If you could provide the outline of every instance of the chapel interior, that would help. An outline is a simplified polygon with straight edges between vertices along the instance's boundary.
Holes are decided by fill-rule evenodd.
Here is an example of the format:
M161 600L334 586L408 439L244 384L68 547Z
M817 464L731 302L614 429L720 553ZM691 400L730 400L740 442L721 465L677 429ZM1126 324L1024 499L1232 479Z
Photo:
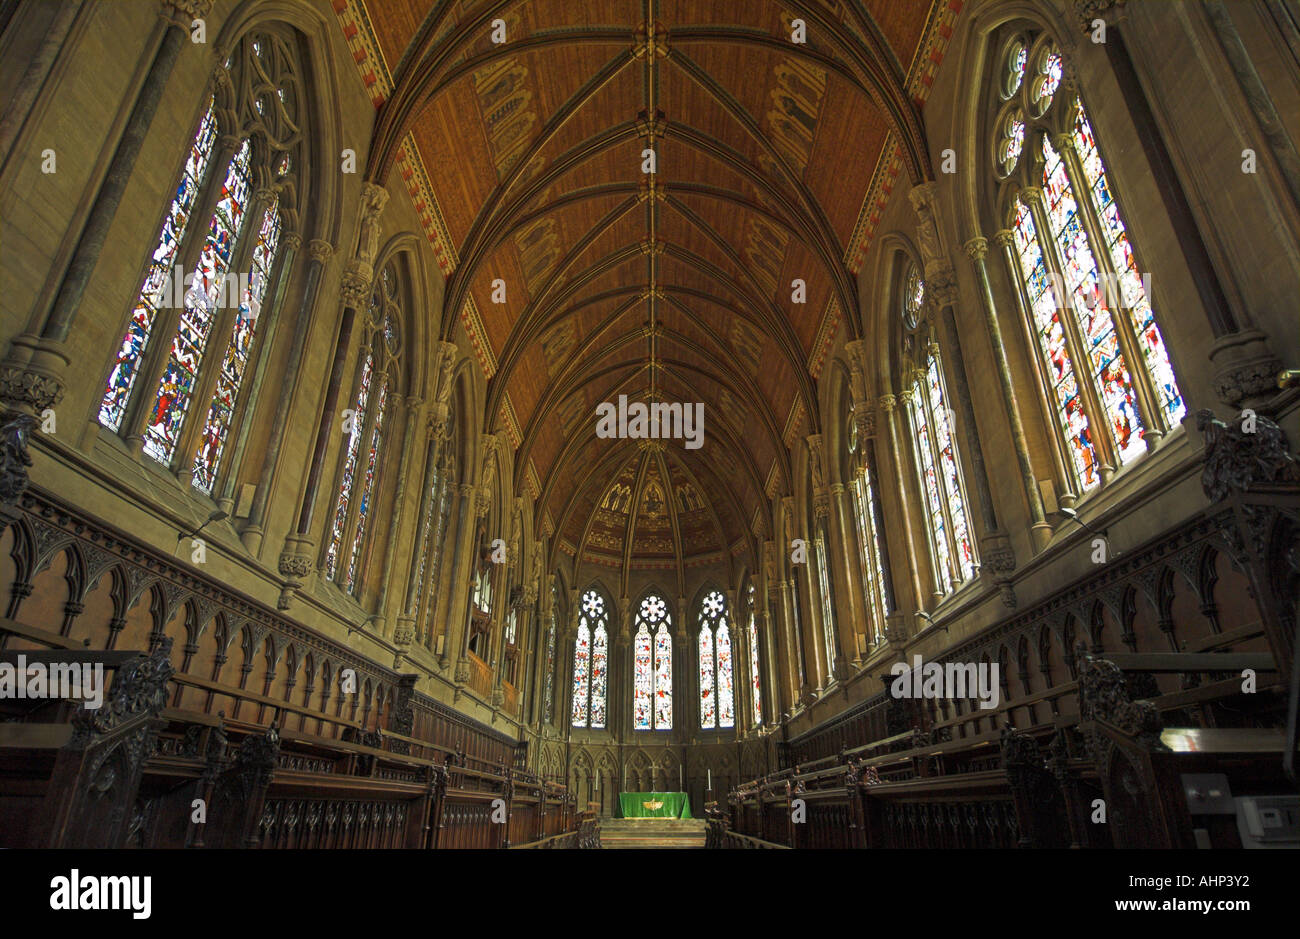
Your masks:
M0 846L84 848L1300 848L1296 776L1300 502L1300 1L1274 0L0 0ZM102 706L68 690L74 675L102 675Z

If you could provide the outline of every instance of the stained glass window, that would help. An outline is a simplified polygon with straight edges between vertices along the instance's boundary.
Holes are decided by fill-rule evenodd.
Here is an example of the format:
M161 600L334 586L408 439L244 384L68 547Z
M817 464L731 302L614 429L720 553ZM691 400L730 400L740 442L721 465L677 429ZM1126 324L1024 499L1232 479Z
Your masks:
M193 139L180 179L165 217L125 334L122 340L99 411L99 423L115 432L119 429L138 371L140 360L148 344L157 311L161 308L178 305L183 300L177 293L173 268L179 247L184 239L196 198L206 179L217 133L214 104L211 99Z
M1103 483L1102 469L1126 466L1147 451L1152 429L1162 433L1178 424L1187 412L1150 299L1149 275L1140 273L1128 232L1083 104L1064 81L1065 67L1060 53L1043 37L1032 43L1033 80L1028 81L1022 104L1034 117L1026 133L1042 163L1025 168L1022 179L1042 190L1041 207L1026 194L1011 204L1013 272L1023 286L1048 394L1067 453L1075 493L1086 493ZM1060 137L1052 135L1065 124L1071 133ZM1027 42L1018 38L1013 51Z
M143 452L161 462L170 462L198 375L214 320L224 305L238 295L237 278L228 275L231 260L246 214L250 185L250 142L245 139L231 162L209 225L209 231L192 274L192 282L185 295L178 326L144 431Z
M607 609L604 598L595 589L589 589L581 597L578 632L574 657L572 724L576 727L604 728L606 723L608 658Z
M444 441L440 458L436 444L430 444L427 459L439 459L439 464L430 475L421 525L419 560L415 575L416 581L410 612L422 626L422 634L428 647L432 648L434 641L434 609L444 553L443 546L450 511L451 495L454 488L454 443Z
M1164 342L1151 307L1145 278L1139 271L1118 205L1113 196L1091 127L1084 110L1080 104L1074 127L1074 141L1098 218L1102 225L1112 266L1118 277L1118 289L1108 291L1108 302L1123 306L1129 313L1131 326L1136 336L1168 427L1178 424L1186 413L1186 406L1177 384Z
M592 661L592 693L590 726L597 729L604 728L606 719L607 666L608 656L608 643L606 630L603 621L596 626L593 640Z
M226 61L238 99L220 113L235 116L239 123L227 127L219 121L214 99L209 99L166 214L129 321L108 377L98 413L99 424L119 434L140 439L143 452L169 467L175 463L188 470L198 492L214 495L243 383L252 367L258 321L272 297L270 284L285 222L277 194L292 181L296 164L291 151L307 130L296 114L296 97L284 90L296 87L296 58L283 41L263 33L235 47ZM223 133L235 141L227 163L214 163L215 141ZM248 211L254 183L268 187L268 203ZM195 205L212 203L211 217L194 219ZM263 97L276 106L263 107Z
M326 556L325 570L327 579L335 580L348 514L348 510L356 480L356 472L360 454L360 445L371 387L374 376L374 360L372 354L367 354L363 363L356 403L344 429L349 431L343 469Z
M889 603L885 585L881 529L876 513L876 503L869 466L865 466L854 481L852 490L858 536L864 554L862 566L866 600L871 611L871 626L873 642L879 642L883 637L885 617L889 614Z
M366 537L373 517L374 502L380 497L379 478L394 399L401 401L398 380L401 373L399 333L384 326L387 319L400 320L402 313L395 259L385 264L371 291L370 316L364 327L357 390L353 406L344 411L344 429L348 436L343 450L334 514L325 553L324 569L328 578L355 595L359 589ZM490 612L492 581L489 570L478 569L472 600L482 612ZM448 484L444 481L441 499L449 499ZM447 447L444 468L452 464ZM436 557L441 564L441 550Z
M916 267L911 265L906 276L903 289L903 314L905 323L911 328L915 328L924 297L924 284Z
M573 706L572 721L574 726L581 727L587 726L590 702L589 696L590 686L590 661L591 657L590 638L590 630L583 618L579 623L575 647L573 682Z
M750 583L747 590L749 652L752 700L752 714L754 726L758 728L762 723L762 702L759 649L759 637L755 614L754 585Z
M1100 483L1097 453L1081 397L1061 317L1062 310L1051 287L1031 212L1024 203L1018 203L1013 232L1041 354L1047 366L1047 380L1050 385L1058 421L1067 441L1077 480L1086 491Z
M836 661L836 641L834 623L834 609L829 576L829 567L825 543L825 532L819 532L815 540L815 551L817 563L817 583L820 606L826 662L827 676L833 675Z
M1137 410L1136 392L1121 351L1095 259L1090 247L1064 161L1044 134L1042 139L1044 160L1043 187L1047 212L1061 259L1064 292L1084 341L1092 377L1100 396L1122 464L1126 464L1145 451L1142 422Z
M700 677L700 709L701 727L706 729L735 727L734 674L731 639L727 619L726 602L722 592L715 590L708 593L701 601L698 642Z
M707 728L716 727L717 717L714 683L713 632L706 623L701 628L699 634L699 655L701 710L701 726Z
M671 620L666 603L661 596L651 594L641 601L636 621L637 629L634 639L633 728L663 730L672 729L672 659Z
M966 503L947 401L937 356L932 352L927 355L925 370L917 373L908 397L931 543L934 553L936 582L941 592L948 593L956 583L970 580L975 574L976 558L967 516Z
M633 725L634 729L650 729L652 725L653 674L652 669L652 641L645 623L641 622L634 639L634 680Z
M924 494L932 541L936 556L936 570L943 593L949 591L952 586L949 544L938 475L934 463L932 443L932 433L928 420L927 409L923 403L918 405L917 399L925 400L924 390L919 383L913 389L912 409L917 452L920 462Z
M735 722L734 683L734 671L731 641L729 627L724 616L716 633L717 663L718 727L723 728L733 727Z
M1013 95L1019 90L1023 82L1028 56L1028 49L1023 40L1017 40L1011 47L1008 57L1008 74L1006 82L1006 97Z
M350 589L355 585L357 570L372 499L375 493L375 481L388 399L388 381L383 379L379 386L372 431L355 526L347 577L344 586Z
M553 718L554 677L556 658L557 622L557 609L558 599L553 588L552 593L551 609L547 629L545 645L546 650L543 704L543 720L549 724Z
M927 360L927 382L930 407L935 429L935 438L956 548L959 576L965 581L974 575L975 559L956 454L954 434L937 358L933 353Z
M279 241L281 224L277 197L266 209L253 251L247 285L242 294L233 329L217 378L217 385L208 411L194 464L193 485L206 494L211 494L234 410L245 373Z

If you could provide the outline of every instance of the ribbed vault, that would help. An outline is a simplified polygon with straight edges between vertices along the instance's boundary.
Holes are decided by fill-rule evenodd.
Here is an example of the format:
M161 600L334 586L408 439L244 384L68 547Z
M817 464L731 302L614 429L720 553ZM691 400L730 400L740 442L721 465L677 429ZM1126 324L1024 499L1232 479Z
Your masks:
M516 490L532 468L541 486L534 517L552 519L555 543L593 565L665 567L682 581L684 566L758 554L749 525L772 477L788 490L792 436L817 433L816 376L829 334L861 339L856 281L844 262L875 164L891 132L913 182L930 176L925 145L905 78L919 48L932 5L881 0L766 0L724 4L703 0L386 0L366 7L393 75L393 92L379 112L367 176L382 183L393 170L402 141L413 134L455 245L457 264L446 285L445 340L464 322L485 338L495 368L488 383L483 427L493 434L517 420ZM706 443L698 450L600 438L595 433L595 407L622 394L633 400L704 403ZM805 21L806 43L790 41L795 18ZM794 280L806 284L806 303L792 302ZM495 22L504 22L506 42L491 41ZM654 151L654 172L646 172L645 150ZM492 302L501 283L507 300Z

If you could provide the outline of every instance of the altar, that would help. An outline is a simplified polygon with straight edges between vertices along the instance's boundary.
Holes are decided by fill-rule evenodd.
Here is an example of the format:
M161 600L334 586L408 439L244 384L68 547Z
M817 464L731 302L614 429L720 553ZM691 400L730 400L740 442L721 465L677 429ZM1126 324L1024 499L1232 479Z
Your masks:
M684 792L620 792L620 801L621 814L623 818L691 818L688 795Z

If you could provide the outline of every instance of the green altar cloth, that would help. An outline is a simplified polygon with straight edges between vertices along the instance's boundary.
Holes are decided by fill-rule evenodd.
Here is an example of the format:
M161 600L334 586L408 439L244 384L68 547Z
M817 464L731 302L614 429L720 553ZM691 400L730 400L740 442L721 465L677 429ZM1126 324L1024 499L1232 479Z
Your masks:
M661 792L657 793L635 792L620 792L620 803L623 818L692 818L689 805L689 798L686 792ZM663 803L656 808L650 807L645 803Z

